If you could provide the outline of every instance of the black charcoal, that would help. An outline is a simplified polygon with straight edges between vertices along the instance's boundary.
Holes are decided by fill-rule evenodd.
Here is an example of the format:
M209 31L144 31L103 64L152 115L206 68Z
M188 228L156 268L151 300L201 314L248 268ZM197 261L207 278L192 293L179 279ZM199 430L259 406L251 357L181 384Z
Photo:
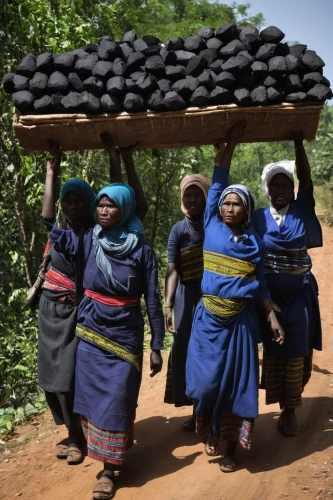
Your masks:
M173 81L173 82L178 80L181 79L185 78L185 70L184 66L178 65L174 66L168 65L169 66L165 66L165 74L168 80Z
M159 88L162 92L166 93L170 91L172 86L172 82L169 80L165 79L161 79L157 81L157 84Z
M236 79L234 75L232 73L224 71L219 74L216 79L216 85L223 88L228 89L232 89L235 87L236 83Z
M75 71L83 81L85 79L92 75L93 70L96 64L95 58L92 55L84 59L78 59L75 65Z
M132 52L134 53L130 54L127 60L127 74L132 74L132 73L137 71L145 64L146 60L145 56L140 52Z
M120 111L122 111L122 99L119 97L114 95L104 94L101 98L101 106L103 110L107 113L116 113Z
M317 55L315 51L309 50L307 50L302 57L302 62L309 72L313 72L317 71L323 67L325 66L325 64L323 60Z
M153 111L157 111L159 112L165 110L164 98L164 94L160 89L156 89L151 93L147 96L147 108Z
M36 113L39 114L48 114L52 113L53 109L52 104L52 100L50 96L46 95L44 95L44 96L34 101L34 108Z
M78 58L78 56L74 54L70 53L63 53L58 56L54 61L54 69L55 71L59 71L64 74L68 75L73 69L76 61Z
M271 75L267 75L260 78L257 83L259 84L257 85L263 85L266 87L276 87L277 83L277 80L273 77Z
M268 62L269 74L275 78L279 78L283 76L287 71L287 67L285 59L285 57L281 56L276 56L268 60Z
M98 44L90 43L86 45L85 51L89 54L93 53L94 52L98 53L99 46Z
M98 52L98 56L101 60L105 60L113 62L115 59L122 56L122 52L120 46L114 42L112 41L103 41L100 45Z
M194 107L207 106L211 103L210 94L206 87L202 86L198 86L194 91L189 101L189 105Z
M34 111L34 105L35 97L29 92L25 90L13 93L12 98L14 105L19 112L20 110L20 113L27 114Z
M108 80L109 78L113 76L113 63L109 61L98 61L94 67L93 70L92 75L104 81Z
M29 89L29 78L25 76L16 74L13 78L14 91L16 92L25 91L25 90L28 91Z
M163 75L164 74L165 66L160 55L155 55L148 58L147 58L145 66L145 70L146 72L151 73L157 76L159 75Z
M79 103L80 111L86 114L95 114L100 113L101 110L100 99L93 95L87 92L83 92L82 94L81 92L79 99Z
M251 106L253 103L250 94L249 90L245 88L238 88L234 91L233 95L233 99L236 104L240 106Z
M238 55L242 56L249 60L250 64L253 64L255 62L255 58L246 50L243 50L239 52Z
M47 86L48 86L48 92L51 93L55 93L57 92L64 93L68 90L69 84L68 78L65 75L58 71L55 71L50 75Z
M218 56L218 51L215 49L210 49L209 48L202 50L198 55L203 57L206 59L208 68L217 58Z
M89 56L90 54L86 51L85 50L80 48L81 49L76 49L70 52L68 53L70 53L77 56L77 58L84 58Z
M165 65L175 65L176 63L177 58L175 52L173 51L169 51L164 47L162 47L160 51L160 55Z
M156 37L152 35L146 35L142 37L143 41L149 46L154 46L160 44L160 40Z
M220 87L216 87L211 93L210 97L213 104L217 105L221 105L230 103L232 100L232 94L229 89L224 88Z
M207 69L205 69L197 78L198 81L200 86L205 86L210 92L215 89L216 85L216 74L211 71Z
M172 51L183 50L184 48L184 41L182 38L178 37L171 39L165 43L165 47L168 51Z
M290 54L298 58L301 57L306 50L307 49L307 45L301 44L294 44L289 47L290 51Z
M177 50L176 52L175 50L176 59L177 63L183 65L183 66L187 66L188 62L196 55L195 53L182 50Z
M13 81L15 74L13 73L9 73L5 75L2 81L3 89L4 87L5 92L11 94L15 91L15 87Z
M267 92L266 87L262 86L257 86L251 91L250 96L254 105L258 105L263 106L267 104L268 100L268 96Z
M193 52L197 53L206 48L206 44L204 40L199 36L197 35L193 35L195 36L189 36L185 38L184 45L184 50L189 52Z
M186 75L191 75L196 76L200 74L208 65L206 58L202 56L198 55L192 58L191 58L186 67L185 70Z
M238 75L242 73L244 73L250 69L251 63L246 57L239 55L237 55L233 57L230 57L227 61L222 64L222 70L230 72L236 75Z
M307 94L308 99L315 101L323 101L327 99L331 99L332 97L332 93L331 89L321 84L316 84L313 88L308 91Z
M256 60L262 61L265 62L275 56L277 44L267 43L266 43L260 47L257 52L255 56Z
M276 89L273 87L268 87L267 90L267 95L269 103L273 104L277 104L282 102L284 97L284 94L280 91Z
M141 71L136 71L132 73L131 73L130 77L135 83L141 76L145 75L145 72Z
M285 59L286 63L288 72L294 73L292 72L297 72L299 67L300 61L301 60L297 57L291 54L290 54L285 57Z
M124 81L126 81L126 85L127 89L128 92L137 93L139 90L139 88L136 82L135 82L130 78L128 78Z
M144 98L139 94L129 93L123 98L123 108L129 113L141 112L146 110L147 109Z
M44 74L50 75L53 71L53 56L51 53L47 52L38 56L36 60L36 71L46 73Z
M75 73L73 72L68 75L68 80L70 84L70 87L76 92L83 92L84 90L83 83L79 76Z
M63 94L59 93L54 93L56 94L52 94L51 99L52 109L53 113L60 113L58 114L64 113L64 108L62 104L62 100L64 96Z
M245 46L240 40L236 39L237 40L233 40L220 49L219 55L223 58L225 58L237 55L239 51L245 50Z
M62 98L62 99L61 103L64 109L64 112L71 113L78 113L80 109L79 106L79 99L80 93L74 92L69 92L69 94Z
M307 98L307 94L303 92L298 92L296 93L290 93L292 94L285 95L284 100L286 102L301 102L306 100Z
M118 46L121 48L122 53L122 57L127 60L130 54L134 52L133 48L128 44L127 43L123 43Z
M36 69L36 59L34 55L30 53L22 59L19 65L16 70L16 74L30 78L32 77Z
M261 61L256 61L251 65L251 69L255 78L259 78L263 76L267 75L268 71L268 65L265 63Z
M215 31L215 36L219 39L224 42L228 42L234 39L238 38L238 31L236 25L233 23L226 23L222 25Z
M144 93L145 94L149 93L156 89L158 87L157 82L157 80L155 76L151 74L145 74L137 80L137 82L140 92Z
M106 84L107 92L114 95L125 95L127 92L126 82L124 78L121 76L116 76L109 79Z
M113 71L114 76L122 76L125 74L127 67L126 63L123 59L119 59L114 61L112 72Z
M146 46L148 47L141 51L147 58L154 55L160 55L161 46L159 45L154 45L152 46Z
M131 45L133 45L136 40L137 40L137 36L136 32L132 30L133 31L129 31L124 34L120 42L121 43L127 43Z
M100 37L98 41L99 44L101 44L105 41L114 41L114 40L110 35L106 35L101 37Z
M185 79L188 81L189 87L192 90L190 91L194 91L199 85L199 83L197 79L197 78L194 77L190 75L187 75Z
M29 89L32 94L36 96L40 96L46 93L47 93L47 88L48 76L43 73L39 72L36 72L33 77L30 81L30 89Z
M215 34L215 30L212 28L203 26L199 28L197 35L206 40L213 38Z
M330 87L331 85L331 83L326 77L322 76L322 79L320 83L326 86L326 87Z
M173 91L172 91L165 93L164 102L167 110L169 111L173 111L180 110L186 108L186 103L178 93Z
M96 96L96 97L100 97L103 94L104 90L104 85L103 81L93 76L92 76L87 79L83 81L84 91L86 91Z
M185 77L184 79L176 81L172 86L172 91L176 92L186 101L189 99L192 93L195 89L192 90L190 87L190 83ZM200 84L198 83L197 87Z
M288 94L296 92L303 90L302 88L302 84L300 76L297 74L290 74L285 76L282 83L283 85L283 89L286 94Z
M278 28L274 26L269 26L260 32L260 37L267 43L278 43L284 38L285 34Z
M142 54L144 50L148 48L148 45L142 39L138 39L133 43L133 47L136 52L142 52Z
M276 49L275 56L286 56L290 54L290 49L288 44L286 43L280 43L276 45Z
M215 37L208 40L207 40L206 44L207 48L212 49L214 49L218 51L223 47L223 42L217 38Z
M237 78L237 85L240 87L247 87L245 88L252 89L256 84L256 79L253 73L252 72L248 72L241 75Z
M222 72L222 64L225 62L221 59L217 59L217 60L213 62L210 66L210 69L216 74L218 74Z
M251 51L256 52L259 47L264 43L262 39L259 34L258 29L249 27L245 27L241 29L239 36L240 41L244 44L247 50Z

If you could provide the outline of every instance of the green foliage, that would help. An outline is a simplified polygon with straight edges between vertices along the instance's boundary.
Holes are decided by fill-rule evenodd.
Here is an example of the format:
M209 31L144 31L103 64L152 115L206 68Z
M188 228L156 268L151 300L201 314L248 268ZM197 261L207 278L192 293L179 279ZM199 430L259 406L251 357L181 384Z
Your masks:
M44 412L47 407L44 391L39 391L31 396L29 396L29 400L23 406L19 406L15 408L12 407L0 408L0 436L7 436L11 434L15 426L21 423L26 420L36 416Z

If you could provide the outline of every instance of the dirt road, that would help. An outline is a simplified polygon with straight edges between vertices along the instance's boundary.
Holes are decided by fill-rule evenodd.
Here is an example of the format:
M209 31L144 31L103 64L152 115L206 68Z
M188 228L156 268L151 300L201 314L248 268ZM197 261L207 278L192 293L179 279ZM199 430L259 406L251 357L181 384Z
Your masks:
M332 337L333 311L333 229L324 226L324 248L312 250L314 272L319 282L321 311L324 339L324 351L315 353L312 379L305 391L303 408L298 412L302 430L299 436L292 438L283 437L278 431L276 424L278 405L264 406L264 392L260 390L260 417L255 426L253 447L250 453L240 449L238 457L238 470L232 474L224 474L219 471L218 458L208 458L204 452L203 445L194 435L180 430L180 424L189 414L189 408L176 409L163 403L166 363L162 373L153 379L149 378L147 355L137 415L136 432L137 444L130 450L128 464L117 480L116 500L123 500L274 500L285 498L299 499L304 498L320 500L333 497L333 341ZM30 500L90 500L92 487L101 465L87 458L81 465L73 467L55 458L55 445L65 437L64 429L57 431L48 411L43 416L28 425L21 427L14 439L23 442L27 435L34 436L25 445L6 451L0 455L0 499L20 498Z

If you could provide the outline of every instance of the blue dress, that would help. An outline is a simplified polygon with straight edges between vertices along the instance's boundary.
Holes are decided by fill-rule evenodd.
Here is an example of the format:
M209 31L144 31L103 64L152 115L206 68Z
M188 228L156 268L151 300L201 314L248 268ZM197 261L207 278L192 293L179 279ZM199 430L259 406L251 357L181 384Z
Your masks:
M197 433L202 435L209 426L213 435L220 435L221 431L225 439L232 441L239 440L245 448L250 448L253 423L252 419L258 417L258 359L257 344L260 340L257 317L254 305L256 299L262 300L270 297L265 283L263 263L264 248L261 239L245 229L244 236L235 241L234 235L222 221L218 208L218 201L227 183L228 170L220 167L215 167L211 187L208 194L205 214L204 273L202 283L203 298L196 308L189 345L186 368L187 394L195 403L197 418ZM223 309L223 302L231 306L231 312ZM243 417L237 422L235 416Z

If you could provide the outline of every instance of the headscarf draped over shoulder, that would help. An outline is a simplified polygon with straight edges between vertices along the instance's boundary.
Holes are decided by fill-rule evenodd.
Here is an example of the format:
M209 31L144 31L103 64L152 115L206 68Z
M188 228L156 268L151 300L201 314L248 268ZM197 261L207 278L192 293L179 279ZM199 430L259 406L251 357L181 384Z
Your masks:
M241 199L243 203L245 210L246 214L245 219L242 225L247 224L251 219L254 211L255 205L255 199L251 191L247 186L240 184L233 184L225 188L220 197L218 204L219 212L222 205L227 195L231 193L237 194Z
M294 185L294 175L295 161L286 160L282 160L282 161L271 163L265 166L263 170L261 180L262 178L262 190L264 195L269 199L270 199L268 187L273 177L278 174L285 174L292 182Z
M199 174L194 174L190 175L186 175L182 180L180 184L181 207L182 212L187 216L187 211L183 204L183 197L186 189L191 186L196 186L200 188L204 194L206 201L207 197L208 191L210 187L210 182L203 176Z
M137 206L134 191L129 185L121 183L113 183L101 189L96 196L96 206L103 195L105 195L113 200L120 210L121 214L121 218L120 221L109 229L103 231L105 235L109 240L113 237L122 239L126 239L129 233L135 233L143 238L144 232L142 224L139 218L135 215L136 207Z
M85 180L78 178L73 178L66 182L62 187L60 193L60 202L62 202L67 193L72 192L76 194L85 201L86 207L86 215L93 215L95 208L95 200L96 196L93 190L89 184Z

